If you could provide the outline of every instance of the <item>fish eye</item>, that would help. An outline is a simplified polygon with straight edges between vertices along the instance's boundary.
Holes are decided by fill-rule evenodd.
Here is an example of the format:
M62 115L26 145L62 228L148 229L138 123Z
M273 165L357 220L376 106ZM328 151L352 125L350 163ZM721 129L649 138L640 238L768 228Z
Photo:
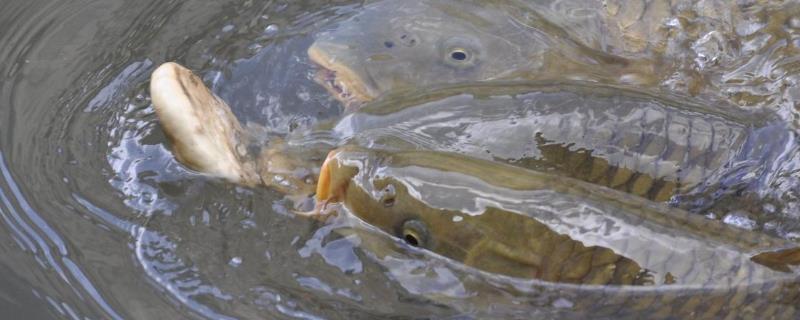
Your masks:
M460 48L455 48L457 49L453 49L450 53L450 58L457 61L464 61L468 59L468 54L465 50Z
M415 247L427 247L429 238L428 230L427 226L421 220L412 219L404 222L402 226L401 234L401 238L408 244Z
M481 56L480 51L481 46L479 41L466 36L459 36L447 40L442 43L440 51L446 65L459 69L464 70L477 66Z

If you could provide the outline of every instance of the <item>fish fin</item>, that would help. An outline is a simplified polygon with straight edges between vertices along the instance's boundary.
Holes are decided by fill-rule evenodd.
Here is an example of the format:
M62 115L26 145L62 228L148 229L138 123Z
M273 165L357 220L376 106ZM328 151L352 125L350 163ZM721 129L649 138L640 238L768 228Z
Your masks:
M777 271L786 272L792 272L790 266L796 266L800 265L800 248L792 248L775 251L763 252L751 257L752 261L763 265Z
M252 162L243 160L247 152L240 150L238 142L244 137L243 129L227 104L215 95L203 84L202 80L186 68L176 63L169 62L161 65L151 74L150 91L154 108L164 131L172 144L172 151L178 161L190 168L199 172L228 180L235 183L252 186L261 183Z
M327 201L318 201L314 208L309 211L304 211L292 210L293 213L299 216L315 219L321 221L326 221L330 218L338 215L338 209L340 208L340 204L336 203L330 203Z

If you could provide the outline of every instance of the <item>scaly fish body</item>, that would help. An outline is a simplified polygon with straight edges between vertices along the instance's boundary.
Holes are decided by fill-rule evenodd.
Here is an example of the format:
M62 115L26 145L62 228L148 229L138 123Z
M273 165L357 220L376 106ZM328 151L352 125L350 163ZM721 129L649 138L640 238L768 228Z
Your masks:
M474 84L441 88L376 103L339 121L334 130L343 137L355 140L361 145L391 148L399 142L406 148L455 152L481 158L502 161L522 167L553 171L593 183L617 189L658 201L664 201L675 195L708 189L725 189L729 192L758 185L769 175L774 164L791 144L793 133L782 124L763 114L715 109L696 104L685 98L665 99L630 90L593 84L567 83L501 82L490 84Z
M449 153L425 151L388 152L349 147L332 152L325 164L318 194L329 202L341 202L355 215L367 223L417 246L491 273L544 280L544 286L571 296L576 310L589 313L596 309L621 314L632 311L663 310L659 317L701 315L711 318L746 314L751 306L768 305L772 308L766 315L798 312L793 304L799 302L797 266L800 261L800 250L795 243L745 230L736 229L719 222L618 191L562 176L529 170L505 164ZM576 287L557 284L581 284ZM650 289L632 289L639 286Z

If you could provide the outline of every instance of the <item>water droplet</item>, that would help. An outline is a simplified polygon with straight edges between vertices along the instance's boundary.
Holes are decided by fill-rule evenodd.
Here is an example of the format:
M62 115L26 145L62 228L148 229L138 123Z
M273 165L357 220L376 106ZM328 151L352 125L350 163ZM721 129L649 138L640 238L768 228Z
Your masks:
M748 217L747 213L740 211L734 211L724 216L722 221L725 223L742 229L751 230L755 229L756 225L756 221Z
M311 99L311 96L309 92L305 91L301 91L297 93L297 97L302 100L302 101L307 102Z
M241 265L242 261L242 258L240 257L234 257L229 261L229 265L233 267L237 267Z
M795 29L800 29L800 17L793 17L789 19L788 19L787 23L790 28Z
M268 35L272 35L276 34L279 30L278 26L274 24L271 24L267 26L264 31L264 34Z

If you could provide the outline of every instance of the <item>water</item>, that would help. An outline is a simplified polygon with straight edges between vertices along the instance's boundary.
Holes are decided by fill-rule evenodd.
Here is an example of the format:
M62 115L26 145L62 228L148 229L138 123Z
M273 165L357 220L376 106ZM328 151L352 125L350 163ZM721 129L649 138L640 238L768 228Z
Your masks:
M326 224L293 216L289 202L272 190L240 188L187 171L176 162L155 119L147 91L148 74L161 62L177 60L201 74L242 120L265 125L276 135L340 115L342 107L311 79L314 70L305 54L315 32L357 13L362 3L346 1L82 1L12 0L0 5L0 246L0 309L19 318L139 318L322 318L337 319L420 316L449 317L483 308L473 299L476 283L499 293L515 292L504 283L378 236L356 231L366 228L343 217ZM642 82L649 89L691 94L711 104L732 103L734 107L770 109L795 127L798 120L798 49L800 38L795 5L751 4L736 13L713 18L702 16L727 2L674 3L650 44L643 47L633 31L648 27L622 18L628 46L607 46L610 41L591 42L610 53L661 63L654 83ZM784 202L769 205L773 214L754 218L740 212L711 213L731 223L796 239L800 233L796 171L774 179L765 193L785 194ZM573 305L570 296L536 292L542 301L525 303L563 309ZM564 19L562 27L589 42L600 35L583 33L574 19ZM575 17L588 14L558 1L543 7ZM786 162L800 164L797 154Z

